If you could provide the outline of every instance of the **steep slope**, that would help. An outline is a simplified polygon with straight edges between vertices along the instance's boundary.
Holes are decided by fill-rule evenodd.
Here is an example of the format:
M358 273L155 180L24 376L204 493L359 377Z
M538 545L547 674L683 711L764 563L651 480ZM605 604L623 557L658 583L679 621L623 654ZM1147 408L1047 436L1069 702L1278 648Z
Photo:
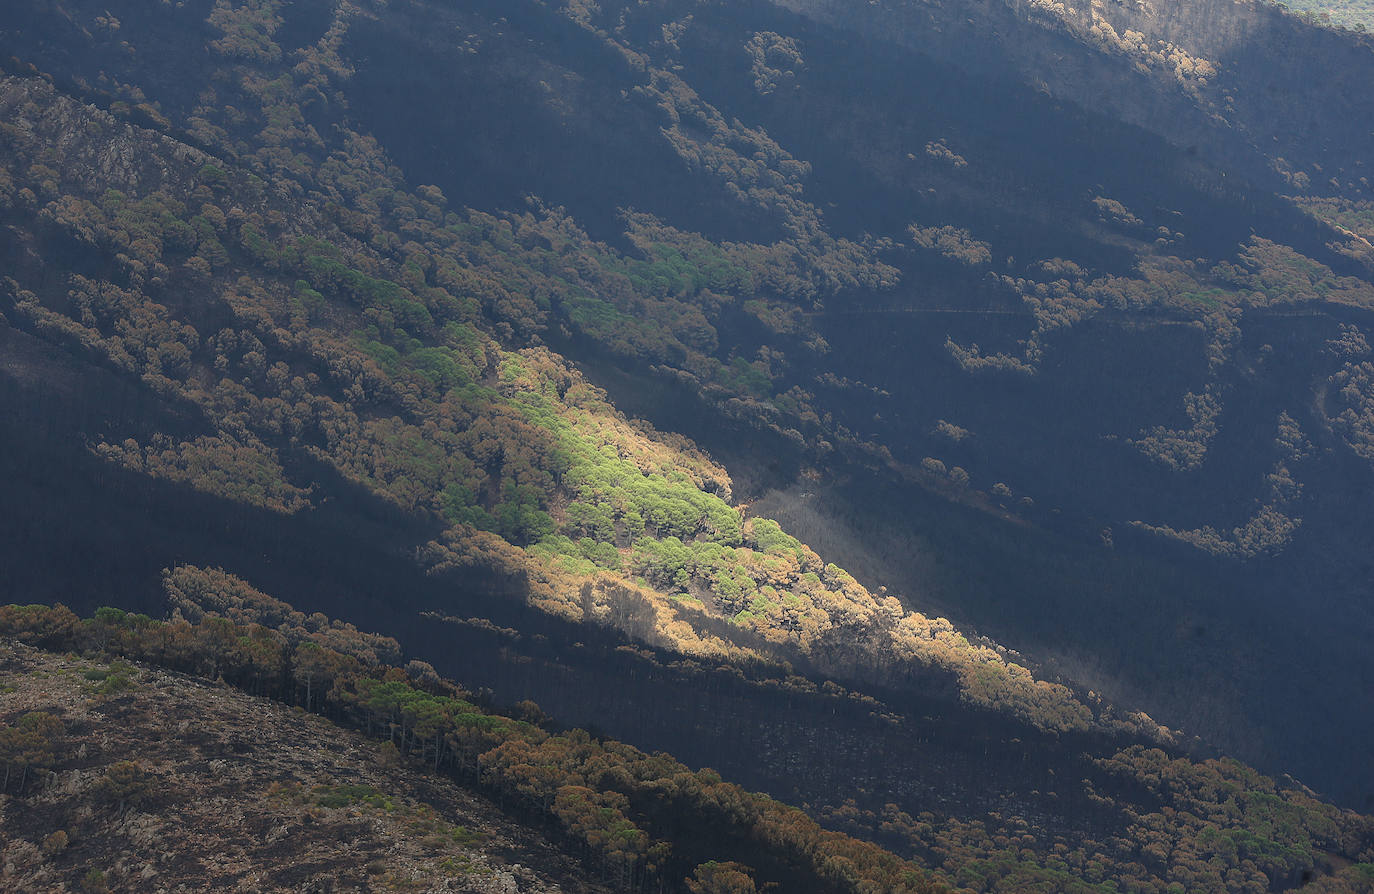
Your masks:
M47 281L42 260L11 286L15 320L140 379L182 418L141 440L102 432L86 446L109 464L285 516L310 509L313 486L291 481L280 456L326 464L335 476L362 486L414 518L392 536L434 531L414 548L421 567L434 571L475 566L545 610L571 619L602 621L655 644L719 657L799 657L853 676L882 676L875 656L922 668L934 662L962 674L969 697L996 698L1003 686L1021 694L1011 704L1048 728L1082 728L1093 716L1062 687L1039 684L988 647L974 648L948 626L876 597L765 519L746 519L731 505L728 475L688 443L625 420L556 356L544 349L504 350L464 318L474 313L454 291L407 279L413 267L385 270L381 256L348 257L336 246L301 232L283 237L281 252L259 230L285 218L250 180L221 187L221 198L192 216L175 196L184 191L215 192L197 181L218 176L206 157L182 146L181 165L160 161L105 181L95 165L67 169L102 178L46 205L25 233L32 259L52 257L46 240L74 235L92 248L144 241L159 255L148 264L117 251L113 280L73 275ZM64 101L39 82L10 80L7 108L17 113L15 157L42 169L43 147L84 126L90 111ZM114 151L156 159L152 135L115 125ZM175 270L160 260L178 232L197 242L193 253ZM295 208L296 227L312 220L329 232L323 208ZM95 158L106 146L67 141L66 152ZM240 243L236 258L221 244L214 219ZM329 304L317 290L364 305ZM250 219L238 201L264 202ZM977 670L994 673L988 694ZM361 246L334 230L350 252ZM388 280L359 271L371 265Z
M221 575L181 568L167 580L174 604L197 618L164 623L106 608L83 624L62 607L5 606L5 631L55 650L92 645L106 655L131 655L298 704L294 712L195 680L115 660L106 666L39 656L6 640L5 712L15 719L0 728L7 773L22 767L13 832L41 835L42 846L20 835L6 836L6 873L54 888L75 875L83 888L197 881L267 890L330 886L492 891L605 890L586 881L587 872L543 840L554 835L565 852L576 852L608 889L722 892L781 886L823 892L881 889L906 894L947 890L919 869L872 845L822 830L798 811L724 782L711 770L694 774L664 754L652 755L578 730L547 733L537 705L523 703L519 720L481 709L423 662L410 661L405 670L379 663L396 642L298 613ZM329 713L347 725L387 734L371 741L304 713L299 704ZM445 778L452 777L515 808L523 826ZM230 603L238 623L199 608L195 597ZM45 780L43 793L23 788L30 773ZM171 724L169 718L189 709L200 719ZM746 856L750 865L694 856ZM250 615L281 622L275 630L247 620ZM113 821L96 813L106 802L118 808ZM116 863L108 872L90 865L102 859ZM160 854L138 852L160 841Z
M441 783L415 780L422 767L478 786L581 852L617 890L751 891L777 885L789 891L942 891L946 880L961 891L1186 889L1359 891L1368 888L1371 864L1349 862L1374 856L1371 820L1320 803L1307 792L1275 783L1232 761L1194 762L1136 746L1090 762L1082 784L1092 804L1089 827L1055 832L1051 850L1043 817L1018 811L967 824L926 810L914 817L889 803L876 813L851 800L826 815L828 823L888 840L930 862L934 873L843 835L822 831L798 811L724 781L712 770L691 771L663 752L654 755L578 730L554 732L538 707L526 701L506 716L477 707L470 694L437 677L424 661L395 668L396 643L315 614L308 617L221 572L179 567L164 576L174 618L167 623L105 607L83 622L62 607L0 607L0 632L46 648L125 656L201 675L220 675L238 687L319 711L385 740L371 768L310 750L311 732L289 746L271 738L281 714L117 660L76 677L70 659L45 661L12 646L10 666L27 672L4 696L28 710L0 729L0 750L8 768L48 775L47 795L18 798L21 810L70 809L85 796L148 809L140 829L181 810L183 835L208 836L262 803L243 797L271 784L266 801L283 818L304 807L306 831L344 817L318 808L356 807L391 814L373 828L391 838L397 826L424 841L448 886L484 880L491 846L514 837L529 854L530 840L499 821L484 821L500 830L482 853L452 854L453 846L471 842L472 832L448 826L456 796ZM125 730L113 744L91 717L116 714L137 740L151 714L197 695L218 708L218 727L181 723L177 739L110 766L94 785L71 761L106 760L131 734ZM214 748L216 732L238 758L211 763L223 804L213 818L194 814L198 800L156 795L157 783L205 771L191 751ZM394 846L390 854L367 863L367 874L419 882L427 861ZM300 776L330 763L347 765L348 784L333 779L306 790ZM9 871L36 863L33 843L18 840L9 848ZM333 872L348 874L376 838L357 841ZM69 836L53 832L39 853L63 863ZM405 804L403 792L418 790L441 807L442 816ZM271 855L231 860L261 878ZM77 810L79 842L94 832L91 810ZM285 724L294 738L313 725L298 715ZM1129 824L1109 838L1115 815Z
M1337 0L1337 2L1310 2L1303 0L1290 6L1315 23L1340 28L1367 32L1374 23L1374 11L1365 0Z
M39 727L38 717L53 727L38 760L30 753L22 785L8 750L4 757L17 776L5 787L1 885L17 892L199 889L273 891L334 890L519 891L603 891L577 862L551 845L538 832L512 822L494 805L445 780L425 777L388 758L375 741L337 727L317 715L301 714L220 685L157 669L46 654L6 640L0 646L0 716L14 723L3 730Z
M836 719L836 697L791 674L779 655L901 688L900 708L941 740L899 790L875 780L864 800L878 807L896 797L909 808L934 789L962 815L994 803L1046 798L1009 758L996 772L997 784L974 801L959 795L960 782L981 771L963 737L1004 742L1037 736L1036 764L1062 764L1053 730L1158 730L1144 719L1120 719L1104 704L1082 704L1064 687L1042 683L987 645L972 645L948 625L882 602L763 519L744 520L721 499L729 479L687 445L629 425L546 351L503 352L475 330L447 326L446 338L475 341L484 385L441 392L439 404L469 414L470 423L444 426L456 439L436 455L388 451L399 442L426 449L405 418L419 419L433 438L434 388L404 364L388 372L319 325L296 335L275 324L274 279L251 261L234 260L210 230L197 238L197 252L221 246L226 299L181 302L178 321L139 284L83 281L115 302L82 321L54 310L13 281L14 318L86 356L138 377L154 391L132 405L96 396L122 393L120 380L75 359L47 357L26 332L7 332L17 378L12 406L34 416L15 420L15 485L37 511L66 515L51 551L76 538L94 540L96 556L45 584L83 573L88 594L114 561L129 605L151 606L135 589L149 562L185 555L218 556L285 581L313 607L345 612L425 645L416 651L451 667L476 666L468 677L515 697L534 694L573 719L595 719L641 741L687 744L700 761L718 762L722 737L709 716L734 726L750 715L767 717L731 739L794 753L756 767L750 751L736 754L733 769L781 788L791 766L830 767L810 781L807 796L839 805L847 767L873 775L883 750L900 748L906 734L869 698ZM152 162L117 181L132 200L148 209L160 234L178 230L165 192L147 192L138 178L208 177L203 158L187 148L185 168L167 163L150 135L115 124L114 155ZM706 666L678 669L679 656L618 655L620 641L553 621L558 615L610 625L650 642L720 660L771 661L752 684L737 690L727 672L725 694L692 695ZM54 127L91 134L71 116L86 116L98 127L115 122L62 100L39 81L10 81L16 148L42 152ZM349 393L264 401L250 368L257 349L264 364L298 363L303 374L340 377ZM28 223L25 283L76 285L66 274L50 281L42 271L55 231ZM190 330L227 311L229 315L209 347L219 352L233 340L235 374L208 391L203 384L221 362ZM81 209L93 248L146 217L117 223L77 191L63 205ZM516 481L472 493L463 469L506 477L546 475L560 487L523 493ZM611 525L609 553L552 532L554 511L568 532ZM613 572L621 561L635 562L664 589L682 577L701 597L662 591ZM55 451L92 482L89 489L49 477ZM782 745L794 730L823 724L842 737ZM49 381L75 379L72 400L53 413ZM347 439L309 431L315 413L355 432ZM415 617L419 609L459 612L451 631ZM522 551L469 522L501 528L512 540L540 540ZM1025 719L1010 720L964 708L960 697ZM357 412L381 395L396 416ZM346 322L353 311L343 304L314 310ZM310 373L314 350L299 351L304 336L329 364ZM29 570L38 564L25 538L14 539ZM532 650L557 672L526 667ZM871 739L846 726L854 721L882 732ZM226 414L216 401L241 401L246 411ZM526 610L526 600L553 613L544 619ZM691 578L724 580L718 593ZM700 702L699 714L677 710L691 698ZM450 348L435 355L452 363L463 356ZM638 515L635 541L620 533ZM232 185L222 185L222 203L231 210ZM31 515L20 523L28 540L35 534ZM112 530L137 541L109 543ZM1084 822L1058 810L1062 824ZM46 301L71 299L49 289Z
M1347 189L1362 176L1369 161L1366 124L1374 113L1366 90L1374 56L1365 34L1337 32L1305 22L1280 4L1210 0L1196 3L1008 2L964 3L918 3L896 0L861 5L832 0L778 0L779 6L860 34L877 44L892 43L948 61L975 74L998 72L1040 87L1052 95L1162 135L1178 146L1199 152L1219 167L1263 184L1278 174L1305 172L1322 192Z
M33 508L10 542L31 584L60 590L94 570L63 561L72 541L91 543L138 606L156 569L190 559L276 582L332 611L402 636L423 609L571 644L593 636L563 622L598 622L648 645L713 661L757 661L939 701L954 716L975 705L1001 710L1036 733L1172 737L1147 720L1031 675L1023 660L956 632L934 605L1109 693L1359 802L1370 792L1361 732L1371 720L1362 642L1374 621L1353 601L1367 577L1368 395L1363 327L1374 297L1357 227L1368 95L1358 89L1369 48L1263 9L1212 5L1187 13L931 8L932 24L912 24L912 6L798 7L801 16L769 4L191 3L154 8L135 4L31 3L5 12L2 49L19 57L4 88L7 364L15 503ZM611 402L706 444L774 514L812 525L825 558L731 501L741 486L692 444L623 418ZM1295 93L1289 68L1251 69L1291 38L1320 87ZM1112 44L1102 22L1172 43L1161 51ZM915 562L893 561L891 543L917 543ZM871 570L866 587L825 560ZM154 512L151 524L130 521L131 499ZM1300 587L1305 625L1289 624ZM52 474L54 455L82 477Z

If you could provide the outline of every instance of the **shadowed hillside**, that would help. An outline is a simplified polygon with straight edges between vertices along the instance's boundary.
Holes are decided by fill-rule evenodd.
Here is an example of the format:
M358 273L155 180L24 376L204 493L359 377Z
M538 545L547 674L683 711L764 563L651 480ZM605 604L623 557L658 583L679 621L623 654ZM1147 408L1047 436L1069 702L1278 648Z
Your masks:
M1050 856L1129 838L1159 803L1108 806L1117 752L1172 762L1230 754L1359 809L1371 806L1368 584L1374 463L1374 380L1367 337L1374 308L1374 226L1364 169L1373 123L1369 42L1261 5L878 4L193 1L179 4L21 2L0 15L0 258L0 420L5 594L12 598L163 613L153 591L164 567L221 567L296 603L399 638L408 652L508 703L532 697L553 713L807 805L814 816L956 873L967 855L945 837L1025 818L1036 872L1066 872ZM1325 858L1238 845L1216 851L1218 884L1292 886ZM1159 889L1201 878L1144 851L1134 856ZM955 884L998 890L984 870Z

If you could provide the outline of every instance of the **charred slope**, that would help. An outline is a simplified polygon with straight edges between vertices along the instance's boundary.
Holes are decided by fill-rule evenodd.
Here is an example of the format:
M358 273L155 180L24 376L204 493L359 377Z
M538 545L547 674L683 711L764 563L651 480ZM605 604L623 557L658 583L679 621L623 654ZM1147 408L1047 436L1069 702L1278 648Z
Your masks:
M365 3L361 6L128 2L24 5L3 14L2 49L52 75L67 96L97 103L144 130L134 159L165 170L195 232L138 248L80 236L85 219L61 198L100 202L121 171L81 172L76 153L85 138L117 167L132 145L75 115L58 151L15 167L6 216L15 262L7 344L72 344L17 309L26 289L44 310L86 324L69 293L73 273L140 294L207 339L156 361L184 371L187 391L225 377L275 400L290 391L269 372L276 361L326 383L309 395L354 408L361 425L401 417L459 379L419 364L450 322L470 323L509 350L543 342L565 347L624 404L785 486L804 470L854 516L859 547L835 552L919 609L933 605L1106 692L1360 804L1370 791L1359 745L1371 717L1363 594L1370 540L1358 332L1369 327L1368 273L1341 233L1277 194L1307 186L1310 199L1358 200L1367 108L1366 45L1297 24L1270 8L1215 5L1096 15L1175 46L1165 60L1112 43L1088 13L945 7L734 4ZM313 486L313 503L289 517L97 461L91 446L185 444L226 437L216 403L187 409L106 355L54 399L48 362L15 347L14 495L42 525L10 520L24 581L50 592L108 571L135 607L156 569L182 561L223 565L280 592L328 594L366 624L390 631L389 603L486 619L567 647L591 636L526 607L533 580L474 561L436 582L407 561L461 518L533 547L530 525L498 525L501 509L547 511L570 561L638 561L626 529L569 520L566 488L507 503L500 473L465 491L389 441L321 463L325 425L298 444L280 415L255 429L282 467L284 501ZM679 569L654 581L662 617L695 619L693 598L732 647L795 634L766 620L783 604L726 603L720 582ZM357 293L361 283L300 248L325 233L369 276L414 288L426 313ZM557 656L602 684L554 692L553 709L575 721L607 709L606 645L583 661ZM937 568L881 569L876 526L924 542ZM274 332L314 326L346 342L351 379ZM843 634L821 642L856 681L870 656ZM223 300L245 274L266 296L244 313ZM464 653L498 685L498 637ZM249 333L268 347L209 345L223 327ZM501 384L494 344L483 343L479 384ZM134 311L102 320L101 339L124 338ZM63 562L73 541L101 558L84 566ZM663 647L664 640L625 611L624 628ZM663 706L687 685L677 679L645 700ZM912 685L954 694L940 674ZM568 217L524 205L530 192ZM655 397L686 394L694 411ZM179 168L193 145L210 154Z
M780 666L735 667L636 646L614 630L568 624L529 607L519 581L501 581L470 572L425 576L405 554L405 535L424 530L424 519L401 513L311 464L321 507L286 518L191 488L108 467L84 445L110 426L138 435L138 426L175 432L177 416L162 403L133 391L103 370L57 355L23 332L0 328L7 364L4 500L15 509L2 528L8 598L67 603L84 615L107 603L159 617L167 612L158 584L163 569L187 563L222 567L286 595L304 612L325 612L398 639L406 651L504 705L531 699L565 722L621 739L648 751L666 750L693 766L713 766L729 779L791 803L809 804L818 815L843 811L847 801L876 815L890 803L913 815L927 811L964 820L988 814L1030 816L1047 839L1077 840L1127 832L1128 818L1097 800L1136 791L1092 762L1137 742L1130 737L1050 734L997 712L964 705L952 674L929 669L884 686L848 692L818 675L798 678ZM891 839L903 851L912 843Z
M937 58L976 75L990 73L1039 87L1051 95L1160 134L1178 147L1199 152L1217 166L1268 186L1276 185L1275 160L1286 159L1296 171L1318 164L1327 177L1358 182L1369 162L1366 124L1374 114L1367 92L1358 87L1370 79L1374 53L1363 34L1339 32L1303 21L1276 4L1210 0L1200 3L1144 3L1134 4L1001 2L921 4L899 0L861 6L828 0L779 0L777 5L853 33L872 43L899 46Z
M317 829L386 811L332 861L306 864L306 872L352 872L366 860L368 874L420 877L437 869L452 885L490 872L494 845L513 840L546 871L558 862L536 835L485 819L480 830L500 837L474 850L472 829L452 826L455 811L481 817L481 805L456 798L443 776L477 788L600 868L600 878L616 890L751 891L769 885L826 892L885 890L903 894L947 889L1013 891L1045 887L1085 892L1125 882L1164 890L1165 878L1210 889L1287 889L1318 878L1328 891L1361 891L1371 855L1369 818L1325 806L1300 789L1275 783L1232 761L1195 762L1135 745L1068 770L1086 770L1074 827L1055 828L1036 806L1045 799L1006 803L971 824L951 817L933 800L915 817L891 803L870 805L869 784L900 791L906 766L899 758L849 778L854 799L819 811L829 825L880 838L936 867L934 872L842 835L823 831L798 811L730 783L713 770L692 771L664 752L652 754L579 730L560 730L530 701L496 712L422 662L390 667L400 654L395 642L315 614L307 616L220 571L183 567L167 571L164 582L175 616L167 623L105 607L83 622L63 607L0 606L0 632L69 656L45 661L26 648L2 644L6 671L29 672L0 693L0 742L8 771L22 767L15 807L41 829L68 822L72 831L10 841L5 872L47 880L79 860L108 860L129 806L145 811L139 830L177 817L176 843L213 840L268 821L306 826L297 839L315 841ZM282 871L278 861L294 852L270 834L262 847L235 839L201 871L256 873L259 880ZM270 707L169 676L164 669L219 676L236 687L296 705L283 745ZM198 693L200 723L183 722L133 759L119 760L144 728ZM385 741L378 750L336 730L326 754L310 745L325 721L307 722L309 709ZM205 785L204 754L225 755L211 764L220 808L207 816L203 800L164 790L163 782ZM1018 763L1016 749L986 752L982 763L995 774ZM877 705L830 689L833 715ZM147 872L182 872L187 861L168 858ZM908 729L903 751L928 744L923 734ZM853 721L845 727L870 737L881 724ZM72 665L77 648L105 666ZM1106 744L1072 737L1061 744L1072 749ZM47 780L42 793L24 789L30 775ZM114 825L92 808L118 806ZM515 865L524 886L540 884L535 875ZM126 727L113 737L101 728L111 718ZM1053 852L1036 854L1038 840L1055 841ZM788 691L806 701L806 689L789 680ZM318 775L313 788L299 782L307 772ZM579 880L563 867L561 881Z
M7 641L0 647L1 717L13 722L30 715L57 719L26 785L7 784L3 882L15 891L120 890L179 885L285 891L311 886L403 885L450 891L605 892L578 860L554 846L540 830L515 822L493 803L455 784L387 760L374 739L221 685L155 668L53 656Z

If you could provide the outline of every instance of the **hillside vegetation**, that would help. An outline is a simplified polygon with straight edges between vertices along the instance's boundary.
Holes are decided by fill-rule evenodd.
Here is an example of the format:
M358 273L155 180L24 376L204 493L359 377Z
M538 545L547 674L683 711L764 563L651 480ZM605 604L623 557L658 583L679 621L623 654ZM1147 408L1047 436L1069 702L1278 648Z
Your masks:
M161 794L185 766L165 766L159 752L110 763L118 754L104 739L98 753L105 776L83 788L83 771L69 767L81 735L98 732L97 723L119 720L124 741L137 741L174 698L188 701L205 687L129 665L124 658L225 681L243 690L301 706L385 740L361 768L355 744L349 784L301 785L307 770L283 763L316 760L305 743L274 747L259 719L254 743L228 747L273 761L271 768L235 763L233 781L216 769L224 793L241 800L274 779L263 797L275 811L360 806L365 816L380 810L398 829L382 826L388 836L422 835L431 853L470 844L474 833L405 800L398 786L400 766L441 772L519 809L525 821L547 824L615 889L680 888L673 880L690 868L682 884L693 892L749 891L775 881L790 889L852 891L1012 890L1120 890L1276 890L1307 882L1302 890L1359 891L1374 881L1374 864L1349 862L1374 856L1374 829L1369 819L1323 805L1301 790L1286 789L1233 761L1194 762L1137 746L1098 761L1107 775L1130 781L1131 801L1096 795L1106 808L1121 809L1133 820L1126 837L1037 853L1037 837L1022 817L996 817L993 825L940 822L929 812L914 818L891 805L881 819L881 834L917 847L937 868L930 873L877 848L821 829L799 811L731 785L711 770L691 771L664 753L653 755L576 730L558 732L531 702L504 716L475 705L471 693L439 678L424 661L394 667L395 643L291 608L218 571L178 568L164 578L173 620L163 622L106 608L84 622L63 607L11 606L0 609L0 633L53 650L82 649L107 661L103 666L43 659L9 645L7 686L6 765L48 774L47 791L80 798L87 789L116 802L120 816L135 803L151 812L144 829L198 799ZM68 837L97 835L89 807L84 827L51 832L41 853L29 842L22 865L44 854L60 862ZM392 852L366 871L420 882L426 865L407 850L404 860ZM437 867L441 875L493 872L485 855L458 851ZM230 735L247 721L244 701L209 690ZM323 723L269 713L288 736L318 740ZM827 819L872 835L879 821L851 807ZM177 735L211 743L216 727L181 723ZM368 784L387 772L390 788ZM34 744L15 749L16 733ZM350 854L371 850L357 842ZM173 742L168 753L186 757Z
M551 892L603 890L569 857L552 847L539 833L511 822L492 804L443 779L419 776L372 741L314 716L256 700L223 685L125 661L44 653L6 640L0 648L0 752L13 776L4 793L3 885L17 891L249 890L282 891L303 889ZM27 734L30 741L17 750L15 733Z
M1084 728L1095 719L1064 687L1040 681L990 647L973 645L946 621L906 610L894 597L878 598L766 519L749 519L730 503L730 476L686 441L628 421L560 357L543 348L503 349L467 288L476 271L510 262L513 275L535 276L561 252L537 247L538 221L488 219L489 233L443 208L440 196L381 189L374 223L359 211L354 234L334 223L341 205L308 198L286 207L251 174L231 178L209 157L183 145L177 160L107 172L96 159L111 146L125 157L148 156L156 137L59 96L40 81L12 79L5 84L11 210L29 217L28 243L39 252L52 239L70 239L104 260L106 278L74 274L38 293L9 278L14 321L137 379L162 396L196 412L184 437L106 438L89 446L112 464L283 514L310 507L310 483L289 480L280 454L288 450L323 462L406 511L432 516L445 530L415 553L434 572L477 566L522 580L532 604L567 617L614 625L636 638L691 654L736 658L801 657L835 672L872 676L885 664L937 665L957 672L966 699L1008 708L1048 728ZM335 155L327 170L358 188L370 162L364 155ZM523 285L490 280L492 308L505 316L521 306ZM359 239L371 227L397 227L412 240L393 253ZM44 178L61 134L85 134L61 149L71 181ZM494 256L478 268L464 254L472 248ZM350 205L368 207L357 193L345 193ZM40 206L35 188L54 196Z
M65 608L7 609L3 622L24 639L206 675L389 738L399 754L511 803L611 886L738 890L805 879L840 890L1361 889L1370 859L1367 819L1339 808L1374 805L1371 617L1365 609L1374 486L1374 257L1368 177L1374 54L1365 36L1318 28L1273 6L1212 1L1184 6L1038 3L278 0L13 4L0 14L0 378L5 599L117 607L84 622ZM509 704L533 697L579 732L486 711L485 689ZM161 619L158 573L181 614ZM731 830L693 839L691 823Z
M1374 24L1374 7L1360 0L1349 0L1349 2L1327 2L1313 3L1300 0L1288 5L1299 13L1309 15L1317 22L1329 26L1367 32Z

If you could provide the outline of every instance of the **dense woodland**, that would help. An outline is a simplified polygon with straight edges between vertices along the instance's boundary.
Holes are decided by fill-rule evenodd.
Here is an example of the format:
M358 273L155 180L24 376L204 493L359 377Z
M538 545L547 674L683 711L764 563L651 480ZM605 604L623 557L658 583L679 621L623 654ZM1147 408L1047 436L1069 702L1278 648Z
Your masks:
M605 880L626 889L743 890L815 877L836 890L1272 890L1359 890L1368 883L1368 822L1278 774L1291 769L1367 809L1363 615L1348 611L1368 572L1361 509L1374 481L1374 370L1369 359L1374 230L1360 144L1346 132L1368 111L1363 92L1311 112L1320 140L1294 142L1243 59L1202 28L1191 43L1146 11L1093 18L1053 3L990 9L1126 81L1096 109L1066 68L1041 90L1005 78L1041 46L1029 40L989 79L901 49L866 30L915 8L891 3L851 21L818 3L795 16L769 4L469 3L200 0L155 9L131 2L21 4L0 18L0 215L5 234L0 320L13 501L41 519L13 543L14 556L66 554L64 537L137 572L118 582L128 602L84 622L62 608L5 609L7 630L46 647L119 655L215 678L387 737L400 754L477 786L574 843ZM731 723L786 758L750 785L806 803L807 815L665 758L543 722L533 705L502 718L422 664L456 661L434 631L480 643L484 673L556 697L549 711L581 725L595 715L587 689L611 685L662 704L613 711L616 738L680 742L695 764L719 764L706 731ZM1321 30L1271 8L1226 10L1247 28L1275 28L1316 51L1340 40L1350 66L1312 89L1335 91L1373 65L1362 35ZM34 713L6 721L22 790L58 730ZM131 500L184 529L166 542L101 522ZM282 595L342 620L294 612L229 575L280 574ZM1168 113L1158 133L1109 114L1120 96ZM51 585L95 606L79 563L55 562ZM708 679L695 736L663 715ZM176 615L151 620L147 568L163 568ZM372 603L395 601L389 620L340 583L374 562ZM228 572L203 570L225 541L240 545ZM683 816L738 833L693 840ZM867 780L854 793L823 767L844 764ZM1313 623L1289 624L1299 590ZM1199 735L1267 770L1222 758ZM1092 157L1044 160L1081 143Z

